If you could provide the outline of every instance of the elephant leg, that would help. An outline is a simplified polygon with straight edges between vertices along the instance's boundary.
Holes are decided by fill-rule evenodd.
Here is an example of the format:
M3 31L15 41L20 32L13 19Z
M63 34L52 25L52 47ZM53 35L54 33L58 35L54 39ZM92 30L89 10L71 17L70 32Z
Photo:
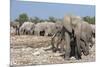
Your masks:
M79 60L80 58L81 60L81 51L80 44L80 40L77 36L76 38L76 42L75 51L75 58Z
M81 59L81 56L78 51L78 47L76 45L75 47L75 57L77 60Z
M52 48L53 52L56 52L56 50L54 38L52 38L51 41Z
M40 36L40 31L37 31L36 35L37 33L37 36Z
M19 28L18 31L18 35L20 35L19 32Z
M16 35L19 35L19 28L16 28Z
M56 37L52 39L52 46L53 52L57 52L56 51L60 49L58 48L60 43L61 43L61 40L57 37L56 39ZM57 39L57 41L54 40Z
M58 33L57 33L53 35L51 39L51 44L53 52L56 52L56 48L55 43L56 45L55 41L56 42L55 40Z
M30 35L33 35L33 30L31 29L30 31L29 29Z
M60 47L59 45L60 48L59 49L60 53L63 53L64 51L65 42L64 39L61 41Z
M30 35L31 33L31 31L29 29L27 32L27 35Z
M75 44L76 46L74 39L72 42L72 39L70 43L71 45L70 44L71 48L70 57L75 56Z
M70 37L68 33L66 31L65 33L65 45L66 43L65 48L65 54L64 58L67 60L69 60L70 56L71 49L70 44Z
M88 42L91 44L88 46L92 48L95 43L95 39L92 35L91 38L90 37Z
M89 53L89 42L92 40L91 37L87 38L87 37L83 39L81 37L81 41L83 41L85 46L85 50L87 51L84 51L85 55L88 55Z
M31 35L34 35L34 30L32 30L31 33Z
M25 36L26 34L26 30L24 28L23 33Z
M87 56L89 54L89 50L87 50L87 46L85 46L85 44L82 40L81 43L81 48L84 55Z
M86 57L89 53L89 45L87 41L86 40L85 45L86 49L85 53Z
M21 29L19 29L19 34L22 35L23 30Z
M53 52L56 52L58 50L58 46L61 41L60 40L61 38L57 35L61 35L59 34L61 33L57 32L52 36L51 41L51 43Z

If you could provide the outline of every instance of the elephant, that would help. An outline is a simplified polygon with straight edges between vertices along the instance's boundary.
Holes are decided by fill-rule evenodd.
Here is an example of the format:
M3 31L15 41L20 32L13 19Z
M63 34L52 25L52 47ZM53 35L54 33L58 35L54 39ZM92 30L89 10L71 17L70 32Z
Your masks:
M69 15L67 16L67 15L64 17L63 25L67 31L69 31L70 33L72 33L73 36L74 36L75 40L74 41L76 41L76 47L75 47L75 50L78 56L75 56L76 58L81 59L81 47L82 47L82 49L84 49L83 53L84 52L84 55L88 55L89 54L89 45L88 46L89 42L91 42L92 41L92 33L93 33L93 31L89 23L85 22L85 21L83 21L80 17L77 16L72 16L71 15L70 16ZM70 54L66 52L66 54ZM84 42L82 43L82 42ZM84 44L83 44L84 43ZM67 51L67 50L66 50Z
M91 48L95 43L95 25L94 24L90 24L90 25L92 28L93 33L92 34L92 43L90 45Z
M40 22L42 23L37 23L35 26L34 34L38 36L44 36L45 34L45 30L47 27L45 22Z
M42 36L51 36L55 33L56 29L56 24L52 22L40 22L42 23L37 23L35 26L35 35Z
M25 35L23 34L27 35L25 34L32 35L33 34L34 35L35 24L31 22L24 22L21 26L19 30L20 34L21 35Z
M70 57L73 56L73 52L75 56L75 43L73 38L71 34L65 31L64 27L62 27L62 29L55 33L57 34L53 35L53 37L51 39L51 43L53 52L60 51L58 52L64 53L65 52L64 58L68 60L69 60Z
M61 40L63 39L65 42L65 49L64 47L65 51L64 49L65 55L64 54L65 58L65 59L69 59L69 58L71 54L71 52L75 52L74 53L76 59L81 59L81 55L83 55L80 53L84 52L82 53L87 56L89 53L89 47L88 43L91 42L92 32L93 32L91 28L90 24L89 24L81 19L79 16L76 16L66 15L63 20L62 25L62 29L60 35L64 34L63 35L63 38L62 36L57 39L61 41L59 42L58 40L59 43L57 43L56 44L58 47L60 42L61 43L62 43ZM53 37L51 41L54 39ZM57 35L56 33L55 37ZM61 46L63 46L62 44Z
M63 36L64 36L62 31L60 30L59 29L56 33L56 34L53 35L51 39L51 43L53 52L55 52L61 48L59 46L59 44L61 44L61 42L63 38ZM62 47L63 47L63 45L60 45Z
M12 27L15 29L16 29L16 35L20 35L19 34L20 23L18 22L11 22L10 25Z
M10 29L10 34L12 35L16 35L16 29L15 28L11 26Z
M80 55L78 58L77 53L75 53L75 51L77 52L77 46L76 46L76 41L75 38L72 37L72 36L69 36L68 32L64 32L64 29L62 29L63 30L56 33L52 38L51 40L52 50L53 50L53 52L60 51L61 53L65 52L66 55L64 55L65 58L68 59L70 58L71 56L75 56L76 57L76 59L81 59ZM83 52L84 55L87 55L87 50L86 50L85 43L83 41L80 42L81 43L80 48L81 48L81 52ZM66 44L70 44L70 45L66 45ZM66 51L68 54L66 54ZM67 58L66 58L66 55L67 55ZM67 51L69 51L69 53ZM68 49L66 50L66 49Z

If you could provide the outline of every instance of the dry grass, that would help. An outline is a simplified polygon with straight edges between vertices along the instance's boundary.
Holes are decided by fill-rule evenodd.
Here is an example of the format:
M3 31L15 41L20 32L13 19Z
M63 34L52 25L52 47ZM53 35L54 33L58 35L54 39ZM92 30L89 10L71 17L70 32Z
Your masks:
M44 50L50 47L49 41L50 43L50 37L43 37L37 36L39 37L35 36L27 36L29 35L25 36L25 35L23 36L11 36L11 65L33 65L48 64L58 64L69 63L84 62L91 62L95 61L95 47L94 47L90 50L90 54L87 56L82 55L82 59L81 60L77 60L74 58L70 58L70 60L64 60L63 57L59 56L62 54L58 52L57 53L53 53L51 50L47 51Z

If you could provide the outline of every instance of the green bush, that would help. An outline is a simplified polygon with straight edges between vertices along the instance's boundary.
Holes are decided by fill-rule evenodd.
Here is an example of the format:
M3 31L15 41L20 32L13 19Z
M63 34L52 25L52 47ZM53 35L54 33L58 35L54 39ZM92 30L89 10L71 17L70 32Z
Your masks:
M87 17L83 17L83 20L91 24L95 24L95 15L94 17L86 16Z

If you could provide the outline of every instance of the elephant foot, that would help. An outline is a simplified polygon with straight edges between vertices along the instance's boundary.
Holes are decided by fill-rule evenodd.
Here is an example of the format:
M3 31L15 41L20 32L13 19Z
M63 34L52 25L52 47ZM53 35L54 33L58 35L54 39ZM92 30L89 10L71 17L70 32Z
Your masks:
M82 53L86 56L89 55L89 52L84 52Z
M64 60L70 60L70 56L65 54L64 56Z
M66 57L65 55L64 60L70 60L70 57Z
M75 58L78 60L82 59L80 55L75 55Z
M52 52L53 50L53 52L57 52L57 48L53 48Z
M64 51L64 49L60 49L59 52L59 53L63 53Z

